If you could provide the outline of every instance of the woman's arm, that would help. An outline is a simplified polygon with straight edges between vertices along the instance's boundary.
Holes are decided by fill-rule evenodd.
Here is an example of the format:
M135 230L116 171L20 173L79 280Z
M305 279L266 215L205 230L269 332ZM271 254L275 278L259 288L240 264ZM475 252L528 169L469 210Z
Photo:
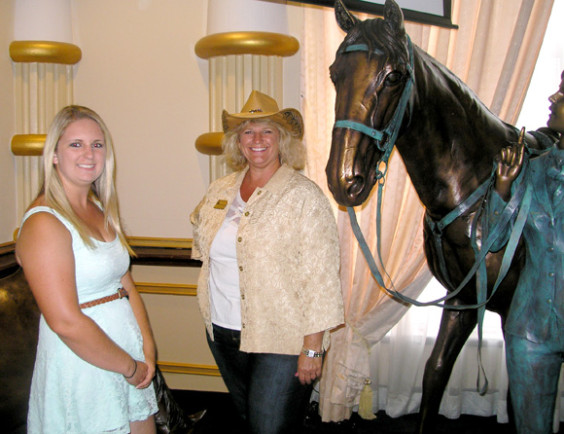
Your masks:
M337 326L343 322L343 304L340 280L340 251L338 233L334 216L328 201L321 191L317 187L312 191L307 192L306 202L298 232L300 238L296 241L300 250L300 274L303 278L302 285L300 289L300 299L304 317L306 318L303 342L303 348L319 353L323 352L325 331ZM302 384L309 384L321 375L323 357L310 357L300 352L296 375Z
M79 306L76 289L74 268L75 266L71 235L62 223L55 217L47 213L38 213L29 217L22 227L16 246L16 257L23 270L40 310L49 326L73 352L86 361L100 368L119 373L127 377L130 384L138 385L145 378L147 367L137 365L130 355L118 346L87 316L83 314Z
M156 346L153 335L148 316L143 300L137 290L131 275L128 271L123 277L121 281L122 285L129 292L129 301L138 324L140 328L143 339L143 349L145 357L145 362L148 368L147 373L144 379L137 387L142 388L149 386L154 376L156 368Z
M334 215L328 200L316 186L315 190L309 190L302 206L303 212L299 220L295 240L298 251L296 273L300 283L298 292L303 318L304 336L312 335L322 331L332 329L344 322L343 309L343 302L340 277L340 252L339 237Z

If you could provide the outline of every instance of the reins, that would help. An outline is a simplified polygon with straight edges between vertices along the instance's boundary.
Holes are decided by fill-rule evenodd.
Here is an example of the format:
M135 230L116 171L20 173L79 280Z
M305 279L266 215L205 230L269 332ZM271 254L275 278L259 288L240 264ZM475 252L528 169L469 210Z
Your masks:
M376 280L388 294L403 302L418 306L435 306L455 310L476 309L485 306L494 294L507 271L502 268L493 291L489 298L485 299L483 294L478 294L478 304L451 306L443 302L457 296L462 289L478 271L485 258L491 247L517 210L527 209L530 201L530 193L526 194L525 188L519 188L513 195L496 227L491 229L490 235L479 249L476 237L476 224L473 224L471 238L476 254L475 263L466 276L456 288L444 297L428 302L420 302L404 295L392 288L387 287L359 226L354 208L347 207L353 231L373 275ZM356 121L348 120L336 120L333 128L346 128L358 131L374 139L378 148L384 155L380 161L384 163L385 167L384 172L377 169L378 189L377 218L377 250L380 266L385 270L381 257L381 214L383 190L389 157L395 144L411 93L414 80L413 72L414 64L412 43L407 35L409 59L408 72L409 76L393 116L387 126L382 130L378 130ZM474 207L479 200L484 198L492 188L495 175L495 167L488 178L468 197L440 220L436 222L426 215L426 221L432 231L436 250L439 255L439 261L442 274L448 282L449 286L453 287L450 281L442 248L442 235L447 226ZM340 50L339 54L358 51L368 51L368 44L354 44ZM517 245L506 248L506 256L509 250L513 253ZM374 52L383 54L378 48ZM506 261L511 262L512 257Z
M400 301L417 306L435 306L453 310L477 309L485 306L491 299L507 272L517 246L531 201L531 189L529 183L521 182L504 209L496 225L490 229L488 237L482 243L482 248L478 247L476 236L476 223L472 228L471 239L476 255L474 264L465 277L455 289L445 296L432 301L422 302L411 298L404 295L392 288L387 287L363 235L361 230L353 207L347 207L353 231L374 278L387 293ZM481 266L485 266L485 258L495 242L506 229L515 213L519 213L506 249L495 285L490 296L485 300L487 287L482 287L478 294L478 303L467 305L448 305L443 302L455 297L478 271ZM438 254L442 256L440 260L442 271L447 271L441 244L443 230L457 218L461 216L482 198L487 195L492 186L494 177L490 177L462 203L437 223L426 216L427 222L432 228L434 240ZM378 242L378 255L380 266L385 269L381 259L381 250ZM377 209L378 221L382 210ZM380 231L377 227L377 237L380 238ZM526 171L526 163L522 170Z
M385 292L399 301L417 306L436 306L453 310L477 309L478 319L478 357L479 371L477 381L477 388L481 395L487 390L488 382L481 362L482 327L486 304L490 301L508 272L526 220L531 200L531 184L525 181L519 183L495 226L488 229L487 215L482 218L482 228L489 232L481 247L478 245L477 230L480 214L483 210L481 205L471 227L471 244L475 254L475 262L465 277L455 289L443 297L429 302L421 302L406 296L396 291L390 277L385 270L381 257L381 215L383 191L389 158L395 144L407 107L414 81L414 65L412 44L408 35L407 40L409 57L408 78L392 119L383 130L378 130L361 123L350 120L336 120L333 128L345 128L354 130L373 138L379 150L384 153L379 165L383 163L385 169L376 168L378 181L377 222L377 253L380 266L391 282L391 289L387 286L359 226L354 208L346 207L352 228L372 275ZM491 174L471 195L439 221L435 223L426 213L426 221L431 229L442 275L446 277L448 285L452 288L442 247L442 236L445 229L456 219L471 210L480 200L484 200L491 192L495 178L495 167ZM496 240L506 231L516 213L517 217L503 256L498 276L489 297L487 295L487 273L485 259ZM457 296L475 275L477 303L468 305L450 305L445 302ZM368 51L367 44L355 44L340 50L340 54L358 51ZM480 376L484 373L484 385L480 388ZM521 172L526 174L527 159ZM376 49L376 53L384 54Z

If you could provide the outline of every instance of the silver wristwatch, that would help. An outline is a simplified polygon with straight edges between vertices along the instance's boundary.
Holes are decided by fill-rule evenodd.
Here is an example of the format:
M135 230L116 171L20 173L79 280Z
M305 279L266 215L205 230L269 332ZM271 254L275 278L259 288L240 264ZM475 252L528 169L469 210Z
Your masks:
M323 356L323 352L317 352L313 350L304 348L303 350L302 348L302 353L308 357L313 358L318 358Z

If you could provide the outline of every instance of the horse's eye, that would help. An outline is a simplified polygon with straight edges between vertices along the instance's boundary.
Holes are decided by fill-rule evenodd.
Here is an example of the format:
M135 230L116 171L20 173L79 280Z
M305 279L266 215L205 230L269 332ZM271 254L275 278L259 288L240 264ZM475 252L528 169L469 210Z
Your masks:
M401 81L402 75L400 72L394 71L392 72L386 76L386 85L393 86L399 84Z

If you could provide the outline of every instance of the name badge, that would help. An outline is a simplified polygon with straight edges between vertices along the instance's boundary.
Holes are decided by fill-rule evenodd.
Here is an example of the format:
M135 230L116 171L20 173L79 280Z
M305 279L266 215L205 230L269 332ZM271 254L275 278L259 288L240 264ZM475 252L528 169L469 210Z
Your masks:
M225 208L227 205L227 200L218 200L216 204L214 206L215 209L225 209Z

